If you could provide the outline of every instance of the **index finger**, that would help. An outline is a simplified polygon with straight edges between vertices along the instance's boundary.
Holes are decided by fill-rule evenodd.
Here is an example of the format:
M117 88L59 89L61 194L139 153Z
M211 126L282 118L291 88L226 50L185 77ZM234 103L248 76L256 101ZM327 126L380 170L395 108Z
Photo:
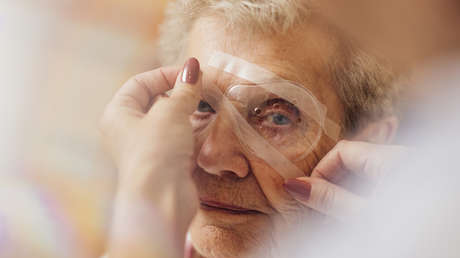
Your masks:
M146 113L151 105L151 101L159 94L163 93L173 88L177 77L180 71L180 67L163 67L136 75L129 79L118 91L115 95L109 106L119 109L123 109L126 108L132 111Z
M320 177L332 182L335 182L343 178L346 173L352 173L356 176L374 181L378 180L382 175L387 165L392 164L397 161L397 157L403 157L407 152L406 148L401 146L381 145L364 142L348 141L340 141L317 165L312 172L311 177Z

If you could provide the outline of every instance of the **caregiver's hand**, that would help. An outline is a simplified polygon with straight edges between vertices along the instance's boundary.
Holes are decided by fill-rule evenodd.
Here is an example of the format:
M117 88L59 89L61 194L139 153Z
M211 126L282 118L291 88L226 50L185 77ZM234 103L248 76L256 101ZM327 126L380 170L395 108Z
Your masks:
M100 128L104 144L114 160L119 172L117 190L109 246L109 257L173 257L182 256L181 249L184 242L187 225L192 216L196 201L186 199L196 195L187 192L192 190L190 177L194 141L192 129L189 118L196 108L200 99L200 86L201 74L198 60L193 58L188 60L180 74L180 68L162 68L134 76L123 85L108 105L102 118ZM172 94L168 97L164 93L173 87Z
M408 152L406 148L401 146L380 145L363 142L349 141L340 141L318 164L312 172L311 177L302 177L286 180L285 185L285 189L297 200L308 207L334 218L346 221L354 218L364 207L367 201L366 198L367 194L363 194L363 189L372 191L369 186L375 186L384 175L391 170L391 165L398 165L396 164L407 156ZM361 190L361 194L355 193Z

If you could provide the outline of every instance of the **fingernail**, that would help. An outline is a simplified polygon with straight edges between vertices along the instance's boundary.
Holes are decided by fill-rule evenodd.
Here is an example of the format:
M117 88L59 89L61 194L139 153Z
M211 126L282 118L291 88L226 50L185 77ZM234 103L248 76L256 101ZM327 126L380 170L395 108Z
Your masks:
M304 202L308 201L310 196L311 190L311 185L310 183L295 179L287 179L283 185L286 191L294 198L300 201L304 201Z
M195 58L192 58L188 59L184 66L182 73L182 79L181 77L182 82L190 84L195 84L198 80L200 70L200 66L199 61Z

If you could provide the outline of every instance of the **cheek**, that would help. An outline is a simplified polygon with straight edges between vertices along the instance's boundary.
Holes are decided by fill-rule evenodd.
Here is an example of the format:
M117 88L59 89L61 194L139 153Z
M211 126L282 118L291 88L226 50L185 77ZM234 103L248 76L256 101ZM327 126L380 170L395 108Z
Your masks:
M299 212L301 212L305 209L296 201L285 191L283 186L284 180L280 175L263 161L257 160L253 160L251 163L254 175L257 179L258 183L272 207L277 213L276 215L285 220L290 220L291 217L298 217Z
M308 155L302 160L295 163L296 166L300 168L301 168L303 172L304 170L305 176L310 176L313 170L322 158L335 146L336 142L327 137L323 135L322 136L318 144L312 151L309 155Z
M314 212L298 202L294 199L285 191L283 186L285 179L281 176L264 161L254 157L250 157L252 169L260 187L274 210L277 211L275 225L279 225L278 228L289 228L289 225L294 225L307 217L312 217L317 216ZM306 176L309 176L314 168L321 158L331 147L329 144L322 144L322 141L304 160L293 163L304 172Z

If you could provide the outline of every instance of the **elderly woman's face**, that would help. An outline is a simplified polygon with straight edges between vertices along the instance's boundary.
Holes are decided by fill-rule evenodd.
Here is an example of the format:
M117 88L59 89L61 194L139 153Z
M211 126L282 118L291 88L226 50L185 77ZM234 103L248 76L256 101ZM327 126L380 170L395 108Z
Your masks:
M205 136L196 137L196 167L192 176L197 189L200 208L190 228L193 245L198 252L207 257L235 257L248 256L253 251L274 241L281 231L289 226L300 213L312 213L305 210L283 190L283 178L264 161L247 151L236 136L230 123L223 116L214 121L213 126ZM205 64L214 50L221 51L246 60L273 72L281 77L298 83L313 93L318 100L327 106L329 118L338 122L342 116L340 103L332 88L327 63L335 52L334 42L321 25L312 23L307 26L293 30L283 36L274 36L252 35L244 31L236 32L224 31L218 19L205 18L196 23L189 39L187 56L196 56L202 64L202 70L205 75L211 70ZM322 156L331 148L334 142L323 136L318 144L306 158L294 163L308 175ZM222 72L222 78L213 78L218 89L224 91L230 86ZM202 108L196 112L207 112ZM219 73L214 73L214 77L219 77Z

